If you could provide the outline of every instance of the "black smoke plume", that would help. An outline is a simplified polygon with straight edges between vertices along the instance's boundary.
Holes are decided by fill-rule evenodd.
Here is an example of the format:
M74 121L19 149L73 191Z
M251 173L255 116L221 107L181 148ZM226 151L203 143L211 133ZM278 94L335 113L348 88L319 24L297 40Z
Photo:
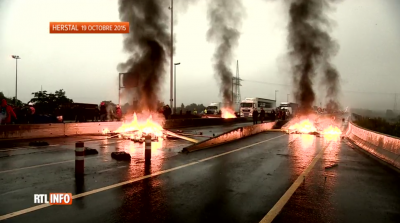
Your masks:
M207 39L216 43L217 47L214 56L214 69L221 82L220 89L225 103L231 108L233 104L232 97L232 85L233 77L232 70L229 68L233 59L232 56L234 48L238 45L238 41L241 33L238 30L241 24L242 17L244 13L244 8L240 0L210 0L208 7L208 17L210 25L207 35Z
M124 50L130 54L129 59L124 63L118 64L118 71L128 73L123 79L123 84L128 91L135 89L137 87L140 108L145 110L156 111L158 99L162 82L166 73L165 66L171 53L169 23L170 25L169 6L169 1L161 0L119 0L119 7L120 21L130 22L130 33L125 35L124 44Z
M339 89L339 75L337 71L330 62L331 57L336 54L338 46L331 38L328 32L330 25L329 20L325 14L331 7L330 3L336 0L291 0L289 10L290 21L289 24L289 42L293 73L293 79L295 87L295 94L297 102L300 104L301 112L308 113L314 104L316 95L313 89L313 82L317 72L323 73L323 82L327 89L328 106L333 107L338 107L337 97Z

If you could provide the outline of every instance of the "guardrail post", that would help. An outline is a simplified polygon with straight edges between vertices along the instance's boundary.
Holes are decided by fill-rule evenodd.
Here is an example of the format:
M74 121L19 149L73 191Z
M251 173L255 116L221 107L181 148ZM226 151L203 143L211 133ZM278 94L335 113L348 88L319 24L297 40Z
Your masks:
M84 173L84 154L85 156L84 147L84 143L82 142L76 142L75 147L75 175L83 175Z
M149 163L151 159L151 137L150 135L146 135L145 138L145 163Z

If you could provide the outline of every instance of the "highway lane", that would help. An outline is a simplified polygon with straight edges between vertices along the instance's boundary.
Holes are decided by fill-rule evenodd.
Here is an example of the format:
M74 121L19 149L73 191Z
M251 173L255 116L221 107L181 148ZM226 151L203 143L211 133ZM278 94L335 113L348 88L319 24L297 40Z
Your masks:
M317 159L309 174L277 217L274 222L358 222L358 218L366 222L393 222L399 216L400 202L399 175L353 149L342 141L336 142L313 136L285 135L273 132L261 134L218 147L189 154L178 154L153 160L151 166L147 167L139 161L129 163L115 162L107 157L89 160L84 181L76 181L71 175L73 168L68 168L57 165L60 169L40 168L40 171L25 170L5 175L0 173L1 183L10 181L8 187L0 192L0 216L33 206L33 193L47 193L61 191L77 194L105 187L151 174L157 175L124 185L106 188L103 191L76 199L71 206L52 206L11 218L6 222L88 222L212 222L216 221L229 222L259 222L276 204L302 172L306 169L318 154L322 154L321 159ZM20 184L22 180L12 183L13 178L8 177L20 178L24 176L33 176L25 182L25 186L13 192L13 187ZM379 221L368 221L368 215L373 219Z
M143 143L134 143L116 138L107 139L108 136L70 136L72 137L49 138L39 140L48 142L51 146L28 146L30 142L36 140L28 140L1 142L2 148L0 148L0 172L9 170L22 168L51 163L69 161L74 159L75 142L82 141L85 143L85 147L94 148L98 150L100 154L107 155L114 151L126 151L135 157L142 157L141 150L143 146ZM202 133L205 136L211 137L236 128L238 127L250 125L252 123L239 123L235 124L221 125L214 126L196 127L173 129L171 131L180 130L188 134L198 134ZM181 141L183 140L169 139L171 140L166 140L162 143L153 143L156 148L162 148L162 151L167 151L174 155L182 149L182 148L191 144L191 142ZM207 137L191 137L200 141L208 139Z
M378 163L363 153L357 148L352 145L332 143L327 149L324 154L324 158L319 161L313 169L303 185L296 191L282 211L273 222L275 223L284 222L362 222L400 222L400 175L391 169Z
M75 142L81 140L85 141L85 146L99 150L99 155L91 155L86 157L85 166L85 172L88 176L92 175L92 178L87 177L85 184L94 183L85 189L97 188L129 179L129 177L114 177L114 173L122 170L134 172L134 176L141 176L144 163L143 143L135 143L128 140L112 139L105 139L105 136L76 136L72 137L52 138L44 139L54 146L36 147L30 147L26 146L30 141L12 142L19 147L5 148L0 149L0 182L0 208L0 215L15 210L15 209L29 207L30 203L26 204L19 202L25 199L25 194L39 193L37 189L44 185L48 186L51 189L64 189L68 191L80 191L79 186L74 178ZM175 156L185 147L192 143L182 140L169 139L162 142L153 142L152 158L153 162L152 168L156 170L163 159L170 157ZM214 133L218 134L242 126L250 124L248 123L241 123L239 124L220 126L214 126L194 128L180 129L187 133L191 133L208 130L204 135ZM115 151L125 151L131 154L133 162L129 163L119 162L112 160L110 154ZM199 140L203 140L207 138L199 138Z
M168 159L153 162L149 169L144 168L143 162L140 166L132 166L100 174L96 173L88 173L88 177L85 177L84 184L80 185L72 179L61 179L62 176L58 176L52 183L47 181L31 189L26 188L23 190L1 196L0 210L2 215L8 213L32 206L33 193L48 193L55 190L62 191L69 191L76 193L75 187L79 187L80 191L84 191L91 190L109 185L162 170L167 170L171 168L188 164L232 150L239 147L258 142L263 139L269 139L277 136L277 132L272 134L260 134L259 137L246 139L235 143L235 148L231 145L227 145L212 149L186 155L184 154L179 154ZM92 210L93 214L100 212L105 214L118 208L123 200L119 200L121 190L133 187L133 191L140 190L141 192L141 187L135 189L136 186L153 179L148 179L133 184L108 190L100 193L91 195L74 201L74 205L63 210L62 213L55 212L56 207L51 207L40 210L9 219L11 221L22 222L31 219L35 219L39 222L44 222L46 218L50 222L54 222L54 218L62 218L62 216L72 214L63 211L69 210L73 212L80 210L78 207L85 206L90 207L86 203L80 204L83 201L94 202ZM210 185L218 182L214 182L218 176L214 174L211 178L203 176L204 172L216 171L213 162L219 163L219 156L211 160L190 166L155 177L153 178L168 179L169 177L171 183L175 182L178 184L171 184L172 188L179 187L178 191L175 189L171 190L167 186L165 190L180 194L179 190L183 190L181 197L190 201L179 201L188 204L195 194L200 200L202 195L195 191L191 191L191 187L181 189L182 183L190 183L192 180L194 186L200 189L203 185L207 187L201 190L206 194L211 189ZM83 219L73 219L73 221L87 221L86 215L81 212L76 214ZM41 213L55 213L50 216L43 216L43 219L36 218L37 214L42 215ZM106 216L99 217L93 216L93 221L102 221ZM271 145L281 144L287 142L271 140ZM270 165L274 166L279 165L279 161L272 163L265 163L264 165ZM239 158L233 158L230 165L235 165ZM134 197L127 197L128 200L136 200L136 195L129 193ZM106 199L96 201L98 196L105 196ZM16 198L20 202L14 202L11 206L9 202ZM196 203L192 203L192 208L197 207ZM278 197L279 193L270 195ZM253 164L247 163L247 168ZM250 153L249 156L245 155L245 157L253 157ZM111 208L107 211L102 208ZM259 161L259 156L254 158ZM263 171L262 166L258 170ZM200 183L206 179L206 183ZM127 204L130 205L138 206L135 204ZM49 175L46 171L44 175ZM116 199L116 194L120 194ZM160 199L160 197L155 197L155 199ZM185 212L185 214L190 214L190 212ZM188 193L192 195L187 197ZM220 168L223 168L220 163ZM154 189L161 189L157 187ZM114 201L117 199L119 202Z

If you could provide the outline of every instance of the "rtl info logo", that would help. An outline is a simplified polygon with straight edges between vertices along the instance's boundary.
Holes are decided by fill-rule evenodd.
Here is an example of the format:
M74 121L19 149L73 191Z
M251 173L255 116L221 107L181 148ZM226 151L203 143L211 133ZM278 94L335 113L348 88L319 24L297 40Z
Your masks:
M34 194L34 203L37 204L46 204L48 203L52 205L71 205L72 203L72 194L70 193L50 193L49 196L46 194Z

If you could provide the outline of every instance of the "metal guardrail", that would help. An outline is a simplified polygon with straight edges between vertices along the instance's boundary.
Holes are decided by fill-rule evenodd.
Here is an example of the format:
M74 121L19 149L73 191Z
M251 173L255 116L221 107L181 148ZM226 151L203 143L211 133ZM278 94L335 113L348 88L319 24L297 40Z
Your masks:
M351 121L349 121L349 125L345 134L347 138L351 140L355 144L359 147L363 149L374 156L399 169L400 169L400 138L379 133L369 130L363 128L358 126Z

